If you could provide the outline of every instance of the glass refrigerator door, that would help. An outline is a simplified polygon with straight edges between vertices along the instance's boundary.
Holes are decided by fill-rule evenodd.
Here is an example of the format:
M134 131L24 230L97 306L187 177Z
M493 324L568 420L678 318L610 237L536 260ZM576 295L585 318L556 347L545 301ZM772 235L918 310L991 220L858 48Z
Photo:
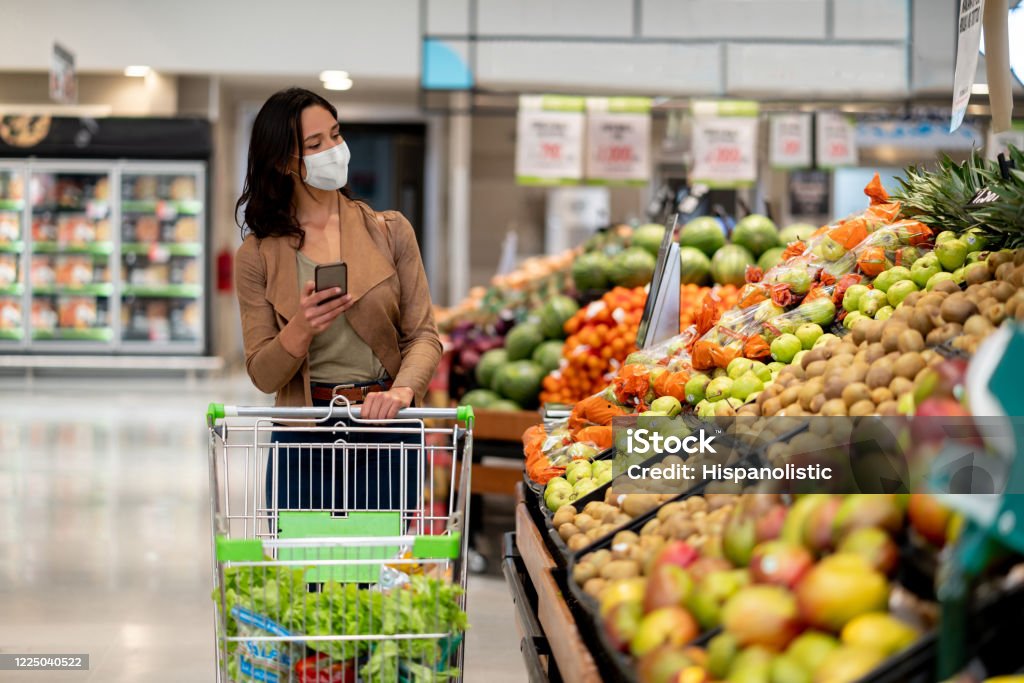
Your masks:
M23 313L24 291L24 249L25 231L23 227L25 203L24 174L22 168L13 165L6 167L0 166L0 349L20 345L24 337L24 317Z
M112 311L113 299L112 262L114 239L111 222L111 174L108 166L77 166L72 162L41 162L31 166L30 187L31 221L29 279L31 287L31 339L34 347L43 348L103 347L111 345L114 339Z
M168 351L202 351L204 316L204 167L200 164L125 164L121 176L121 314L122 346L125 350Z

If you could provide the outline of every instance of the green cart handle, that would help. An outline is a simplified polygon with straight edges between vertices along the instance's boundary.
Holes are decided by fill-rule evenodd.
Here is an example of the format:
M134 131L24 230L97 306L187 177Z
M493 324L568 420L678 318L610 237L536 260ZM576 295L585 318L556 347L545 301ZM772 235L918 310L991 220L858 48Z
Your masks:
M231 417L245 417L290 420L298 420L325 419L329 417L351 417L359 420L361 413L360 407L340 403L332 407L255 407L227 405L219 403L209 403L207 411L207 424L211 427L220 419ZM395 419L421 419L453 420L471 425L474 420L473 407L468 405L455 408L410 408L400 410Z

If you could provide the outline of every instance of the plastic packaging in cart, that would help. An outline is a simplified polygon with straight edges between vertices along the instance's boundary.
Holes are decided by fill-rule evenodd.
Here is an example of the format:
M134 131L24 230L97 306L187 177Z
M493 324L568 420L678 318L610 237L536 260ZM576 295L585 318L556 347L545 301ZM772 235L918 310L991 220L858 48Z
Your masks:
M295 665L295 683L356 683L359 664L355 661L339 662L334 660L326 654L318 653L301 660Z
M298 661L305 652L304 644L285 641L242 641L237 653L239 672L247 679L261 681L265 683L285 683L292 680L292 670L293 662ZM236 605L230 612L236 623L239 637L251 636L256 637L274 636L287 637L292 635L287 629L265 616Z

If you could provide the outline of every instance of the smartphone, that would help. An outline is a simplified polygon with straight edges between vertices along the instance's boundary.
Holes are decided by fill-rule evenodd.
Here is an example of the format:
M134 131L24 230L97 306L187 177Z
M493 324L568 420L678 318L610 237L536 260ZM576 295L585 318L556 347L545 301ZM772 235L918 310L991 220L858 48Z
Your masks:
M328 264L318 264L315 268L315 288L318 292L337 287L341 289L341 295L347 294L347 265L344 261Z

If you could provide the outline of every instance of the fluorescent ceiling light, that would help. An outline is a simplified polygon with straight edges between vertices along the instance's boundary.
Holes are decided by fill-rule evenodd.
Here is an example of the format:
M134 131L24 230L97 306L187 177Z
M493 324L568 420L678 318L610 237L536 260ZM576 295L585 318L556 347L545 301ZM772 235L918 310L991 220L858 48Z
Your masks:
M989 89L987 83L975 83L971 89L971 93L975 95L986 95L989 93Z
M320 80L325 82L330 81L336 81L350 78L348 72L339 70L326 70L321 72L319 76Z
M343 91L351 89L353 82L351 79L346 77L347 78L337 78L324 80L323 83L324 88L328 90L336 90Z
M124 73L125 77L146 77L151 71L150 66L138 65L133 65L125 68Z
M75 105L37 104L0 104L0 115L42 115L74 117L100 118L110 116L113 110L112 105Z

